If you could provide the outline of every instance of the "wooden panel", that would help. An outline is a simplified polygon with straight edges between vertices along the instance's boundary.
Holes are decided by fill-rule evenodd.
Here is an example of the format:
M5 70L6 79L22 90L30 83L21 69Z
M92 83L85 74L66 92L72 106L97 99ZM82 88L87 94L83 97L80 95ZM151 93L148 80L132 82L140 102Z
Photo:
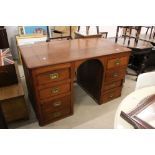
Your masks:
M8 86L13 84L18 83L18 79L16 73L15 66L13 65L8 65L6 66L0 66L0 87L4 86Z
M108 60L107 69L116 68L116 67L125 66L128 64L128 57L122 57L120 58L116 58Z
M24 93L21 82L20 82L17 84L5 87L1 87L0 90L0 101L5 100L16 97L20 96L24 96Z
M117 70L119 69L108 70L105 75L105 82L110 82L119 80L124 79L126 71L126 68L122 69Z
M70 76L69 68L67 69L59 70L55 70L50 72L46 72L37 76L37 81L39 85L49 83L50 82L54 82L67 79L71 77Z
M44 89L40 90L39 93L40 99L46 99L51 97L57 95L64 93L70 92L70 83L65 84L59 85Z
M120 96L121 96L121 93L122 87L119 87L112 89L105 92L102 93L104 93L102 97L102 99L103 103L107 102L111 100Z
M28 113L25 101L24 96L20 97L14 98L7 100L3 101L1 104L4 114L4 115L6 122L11 122L16 121L22 119L28 119Z
M65 107L70 107L71 104L70 99L71 101L71 96L66 96L64 97L55 99L50 101L42 102L42 106L41 104L42 110L45 114L46 111L47 113L50 112L58 111L59 110L67 108Z
M104 91L117 87L118 87L122 85L122 80L121 80L114 82L105 84L103 88L103 92Z

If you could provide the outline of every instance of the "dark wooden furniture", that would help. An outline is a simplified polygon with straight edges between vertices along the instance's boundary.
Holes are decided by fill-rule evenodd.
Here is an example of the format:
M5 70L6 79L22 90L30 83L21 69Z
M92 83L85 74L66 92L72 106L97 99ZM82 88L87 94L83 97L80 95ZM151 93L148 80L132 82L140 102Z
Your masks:
M23 89L20 80L18 84L10 85L12 86L2 87L0 89L0 104L2 108L5 119L7 123L8 123L23 119L28 119L28 112L27 107L25 101L24 95L24 91Z
M135 70L138 73L135 75L139 75L140 73L144 72L146 68L146 64L148 63L148 57L150 53L151 52L153 47L152 44L146 41L145 41L138 39L136 42L135 38L126 37L126 38L124 41L124 37L121 37L117 38L117 45L118 44L129 48L132 49L132 53L131 54L129 63L128 67L129 67ZM116 38L110 38L108 39L112 41L113 42L115 42L116 40ZM132 73L131 75L133 75Z
M6 30L5 28L0 28L0 49L9 48L9 44Z
M15 64L13 60L12 55L9 48L5 49L0 49L0 87L5 86L11 85L17 83L18 83L18 81L16 73Z
M119 36L119 32L121 28L123 32L124 29L124 31L121 37L124 37L124 43L126 41L126 37L128 37L128 44L130 44L130 38L133 37L132 34L132 30L135 30L134 39L135 37L135 42L137 42L138 41L141 30L141 26L117 26L116 34L115 41L116 44Z
M84 39L65 40L59 41L54 41L46 43L42 43L31 45L20 46L23 63L29 95L29 97L34 108L40 125L44 125L51 122L64 118L73 114L73 106L74 100L73 95L73 84L76 71L77 73L77 82L87 93L91 95L94 100L99 104L107 102L121 95L121 91L122 89L129 57L131 49L126 48L102 38L86 38Z

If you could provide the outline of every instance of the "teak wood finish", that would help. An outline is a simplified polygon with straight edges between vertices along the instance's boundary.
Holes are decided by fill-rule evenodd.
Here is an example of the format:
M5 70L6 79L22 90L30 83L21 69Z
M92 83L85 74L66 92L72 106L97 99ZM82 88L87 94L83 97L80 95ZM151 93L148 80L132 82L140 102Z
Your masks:
M102 104L120 96L124 80L126 67L127 67L130 53L131 50L111 42L105 39L101 38L87 38L83 39L68 40L58 41L53 41L46 43L42 43L31 45L20 46L23 63L29 94L31 101L36 113L40 125L44 125L68 116L73 114L73 104L74 100L73 95L73 84L76 72L77 76L77 81L79 85L95 99L98 104Z

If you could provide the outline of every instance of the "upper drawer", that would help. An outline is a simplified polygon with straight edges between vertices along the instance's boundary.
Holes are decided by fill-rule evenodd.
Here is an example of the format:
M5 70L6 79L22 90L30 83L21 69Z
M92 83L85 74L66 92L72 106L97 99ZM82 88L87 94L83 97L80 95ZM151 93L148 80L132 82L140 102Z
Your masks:
M55 86L51 86L51 87L40 90L39 91L39 95L40 99L47 99L56 95L62 94L65 93L70 92L70 83L66 83L66 84L57 85Z
M128 56L122 56L124 57L113 58L108 60L107 69L116 68L114 67L124 66L128 64Z
M48 83L50 82L63 80L71 78L70 77L70 72L69 68L65 68L65 69L56 70L42 73L43 74L39 74L37 77L37 82L39 85Z

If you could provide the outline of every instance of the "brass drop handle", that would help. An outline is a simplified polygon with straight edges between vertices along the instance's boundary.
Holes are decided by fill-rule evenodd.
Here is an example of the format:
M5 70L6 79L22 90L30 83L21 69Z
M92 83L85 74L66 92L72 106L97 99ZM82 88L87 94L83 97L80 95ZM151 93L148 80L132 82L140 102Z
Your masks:
M108 97L111 98L113 97L113 94L112 94Z
M57 112L52 115L55 117L55 118L61 116L61 112Z
M120 65L120 59L117 59L115 62L116 65Z
M58 102L54 102L53 105L55 107L57 107L61 105L63 103L60 101L56 101Z
M110 86L115 87L117 85L114 83Z
M59 92L59 88L55 87L56 88L52 88L51 92L54 94Z
M55 80L53 79L58 79L59 78L59 74L57 73L53 73L49 75L50 77L50 79Z
M118 73L114 73L113 76L114 77L118 77Z

